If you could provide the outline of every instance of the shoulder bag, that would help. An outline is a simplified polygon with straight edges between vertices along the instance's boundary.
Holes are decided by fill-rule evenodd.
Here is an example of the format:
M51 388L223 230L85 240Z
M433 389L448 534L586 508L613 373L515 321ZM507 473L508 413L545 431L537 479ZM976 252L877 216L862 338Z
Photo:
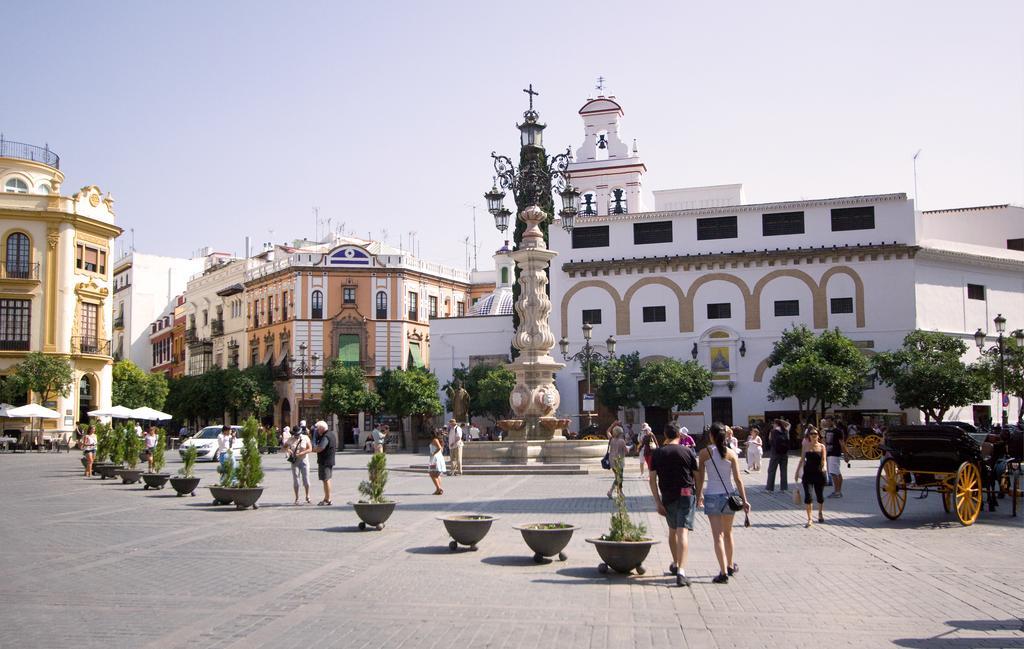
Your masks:
M726 500L726 504L729 509L734 512L739 511L743 508L743 500L736 494L730 494ZM713 456L715 449L709 447L709 462L711 462L720 480L725 488L727 487L721 474L717 467Z
M601 461L601 465L603 469L608 470L612 469L610 458L610 441L609 441L606 452Z

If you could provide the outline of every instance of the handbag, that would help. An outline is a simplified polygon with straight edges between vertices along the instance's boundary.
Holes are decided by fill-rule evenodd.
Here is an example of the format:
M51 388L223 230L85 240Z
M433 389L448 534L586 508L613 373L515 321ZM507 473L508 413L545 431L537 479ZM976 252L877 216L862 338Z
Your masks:
M794 488L793 493L793 503L798 506L802 504L802 499L800 495L800 491L799 488Z
M610 441L609 443L606 452L601 461L601 465L603 469L607 470L611 470L610 451Z
M743 500L736 494L730 494L726 500L726 505L733 513L743 509ZM708 461L710 461L724 487L726 487L724 480L714 461L712 454L714 451L709 448L709 457Z

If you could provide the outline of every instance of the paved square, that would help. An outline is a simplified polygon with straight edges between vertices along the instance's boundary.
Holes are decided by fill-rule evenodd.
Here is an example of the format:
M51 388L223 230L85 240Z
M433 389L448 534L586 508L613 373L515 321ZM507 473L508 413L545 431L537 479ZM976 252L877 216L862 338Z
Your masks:
M600 576L596 551L583 540L606 530L610 508L607 473L578 476L467 476L444 479L445 496L435 498L427 476L392 471L388 492L401 503L384 531L358 532L356 515L342 503L355 497L368 455L341 453L335 475L335 507L292 506L290 475L282 455L264 456L267 489L258 512L213 506L204 488L195 499L80 476L77 454L0 454L0 647L595 647L881 647L1024 648L1024 517L1010 518L1008 504L966 529L942 511L940 498L910 499L900 521L885 521L875 504L873 463L855 462L844 488L847 498L827 501L826 524L803 529L803 515L786 494L765 495L760 475L744 476L752 487L753 527L736 531L740 574L726 586L709 583L716 570L706 518L699 514L691 540L691 588L675 588L665 569L669 562L665 523L653 510L646 482L638 480L636 459L630 459L625 487L631 509L663 543L654 547L645 577ZM513 523L556 519L583 526L568 548L568 562L536 565ZM439 514L486 512L501 516L476 552L450 552ZM423 462L424 458L402 454L389 457L394 467ZM215 480L213 465L199 466L204 485ZM322 496L317 482L313 502Z

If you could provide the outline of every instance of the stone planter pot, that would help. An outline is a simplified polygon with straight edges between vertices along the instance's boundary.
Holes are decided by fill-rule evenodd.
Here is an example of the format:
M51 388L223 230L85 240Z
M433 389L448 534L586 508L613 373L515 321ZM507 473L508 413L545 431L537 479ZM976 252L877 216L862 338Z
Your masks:
M197 477L183 477L178 476L170 478L169 482L175 490L178 497L187 495L196 496L195 491L199 484L201 479Z
M477 543L485 537L497 517L486 515L455 515L439 518L444 524L448 533L453 539L449 544L449 549L455 551L459 545L468 546L470 550L477 551Z
M398 502L392 501L381 503L355 502L350 503L361 521L358 526L360 530L365 530L367 526L374 527L378 530L382 530L386 522L392 514Z
M151 488L156 489L162 489L165 485L170 477L170 474L164 473L147 473L142 474L142 478L145 484L144 489L147 490Z
M602 560L597 569L603 574L608 572L609 568L621 574L630 574L634 569L638 575L643 575L646 571L642 564L648 555L652 546L659 541L649 540L630 542L624 542L608 541L600 539L585 539L589 543L594 544Z
M225 490L224 495L230 497L230 501L234 502L236 509L242 510L247 508L258 509L257 502L264 491L264 487L248 488L221 488Z
M534 562L543 563L547 557L557 556L559 560L564 561L568 558L564 551L563 551L570 541L573 533L578 527L562 523L531 523L513 527L521 532L525 542L534 553Z
M112 463L102 463L98 465L94 463L94 473L99 473L102 479L114 478L116 475L115 471L117 471L121 467Z
M111 462L93 462L93 476L101 476L100 469L101 467L109 465L112 466Z
M227 505L232 503L233 499L230 493L232 489L228 487L224 487L216 485L209 485L206 487L210 490L214 505Z
M122 469L114 469L114 475L122 479L122 484L134 484L139 482L143 473L145 472L139 469L129 469L126 468Z

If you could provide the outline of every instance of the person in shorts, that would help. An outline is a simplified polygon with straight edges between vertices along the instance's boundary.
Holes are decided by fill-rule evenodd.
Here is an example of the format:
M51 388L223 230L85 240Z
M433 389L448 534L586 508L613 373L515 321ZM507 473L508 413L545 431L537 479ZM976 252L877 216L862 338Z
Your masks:
M698 467L697 458L692 448L681 444L680 433L676 425L669 423L665 429L666 444L652 452L649 483L658 513L666 517L669 530L669 545L672 556L669 572L676 575L676 586L690 586L690 581L684 572L688 553L688 531L693 529L695 506L694 488L695 484L694 475Z
M833 492L827 497L832 498L842 498L842 488L843 478L841 470L842 463L846 454L846 432L844 428L836 425L831 417L824 417L821 422L824 435L824 442L826 450L827 470L832 480Z
M328 429L326 422L321 420L314 424L313 429L315 439L313 451L317 453L318 469L318 478L322 481L324 492L324 499L316 504L320 506L328 506L333 504L331 498L331 482L338 443L336 434Z
M734 541L732 531L735 512L727 506L731 495L739 495L744 513L750 513L750 506L740 474L739 461L735 453L726 444L725 425L715 421L708 430L711 443L699 452L696 480L697 507L703 507L709 520L716 557L721 571L711 582L718 584L727 584L730 578L738 572L738 565L734 559Z

